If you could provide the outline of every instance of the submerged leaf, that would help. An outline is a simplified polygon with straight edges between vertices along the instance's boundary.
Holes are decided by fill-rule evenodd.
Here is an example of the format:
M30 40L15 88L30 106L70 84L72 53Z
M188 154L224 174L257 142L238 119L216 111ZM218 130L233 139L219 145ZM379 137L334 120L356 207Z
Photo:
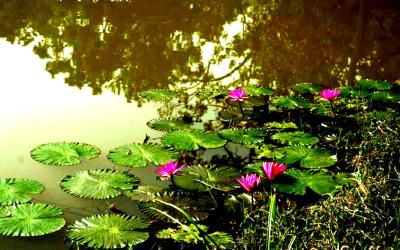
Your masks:
M125 172L115 170L103 169L93 169L77 172L62 179L60 185L63 190L68 193L84 198L100 199L104 199L117 196L122 194L122 190L129 190L134 188L138 186L139 180L137 177L132 174Z
M93 248L111 249L120 248L125 248L130 249L134 246L145 241L148 237L148 233L140 230L147 228L149 224L140 218L132 217L116 214L105 214L103 215L96 215L89 217L87 217L75 222L70 228L67 233L67 236L74 244L87 246Z
M312 136L311 134L299 131L294 131L296 132L282 132L274 134L271 138L275 140L277 140L284 144L295 145L299 144L302 145L312 145L318 143L319 141L318 137Z
M54 165L63 166L79 164L81 161L81 159L91 159L99 156L100 152L100 149L88 144L73 142L59 142L53 143L43 144L38 146L31 151L31 157L38 162L43 163L49 165Z
M259 142L261 142L264 140L265 134L263 130L259 129L250 128L246 129L242 128L240 129L228 129L222 130L218 133L222 138L226 139L235 143L242 144L251 144Z
M116 164L121 166L132 167L145 167L150 162L156 165L163 164L176 160L180 156L177 152L170 149L162 145L154 144L149 144L134 143L126 145L111 150L107 157L110 161Z
M28 179L16 178L0 178L0 205L10 205L20 203L24 203L29 201L33 198L29 194L36 194L40 193L44 190L44 186L40 183L36 181Z
M217 148L225 145L226 141L220 138L217 134L209 133L199 130L181 130L177 131L170 132L163 136L162 141L165 144L173 147L179 150L196 150L200 148L200 146L206 148Z
M171 118L167 119L155 119L148 122L147 125L153 129L163 131L168 131L177 130L188 129L190 126L190 124L185 122L181 119L174 119Z
M10 216L0 218L0 234L10 236L38 236L47 234L52 233L61 229L65 224L65 220L62 218L56 218L63 213L60 209L47 204L34 203L36 204L21 204L14 207L10 209Z
M150 101L160 101L169 100L172 98L177 96L178 94L179 93L175 92L165 89L151 89L149 90L143 91L139 93L140 96Z

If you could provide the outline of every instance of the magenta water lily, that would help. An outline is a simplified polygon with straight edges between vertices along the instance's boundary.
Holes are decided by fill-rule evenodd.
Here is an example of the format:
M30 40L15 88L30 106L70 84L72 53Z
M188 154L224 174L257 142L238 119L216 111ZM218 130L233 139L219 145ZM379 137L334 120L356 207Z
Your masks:
M262 169L268 180L272 180L276 177L286 171L286 166L283 164L281 164L274 162L263 162L263 164Z
M254 187L255 186L259 184L260 182L261 177L256 174L248 174L244 176L243 177L242 175L240 179L236 179L236 180L246 191L251 192Z
M237 89L230 91L229 96L231 98L230 101L243 101L248 98L247 94L245 90L241 88L237 88Z
M171 161L166 164L160 164L160 166L155 169L155 172L159 175L162 180L167 180L171 178L171 176L184 169L186 165L184 164L182 164L179 168L178 165L178 161Z
M325 89L320 92L320 96L327 101L332 101L337 98L336 97L340 95L341 91L340 90L332 89Z

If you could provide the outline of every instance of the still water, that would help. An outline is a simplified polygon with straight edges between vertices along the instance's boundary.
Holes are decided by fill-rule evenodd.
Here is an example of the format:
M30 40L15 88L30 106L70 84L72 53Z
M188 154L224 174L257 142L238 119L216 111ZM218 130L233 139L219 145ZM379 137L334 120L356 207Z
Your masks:
M109 202L79 199L63 192L58 185L59 180L68 174L82 169L115 167L105 157L109 150L126 143L143 141L145 134L156 137L160 135L146 126L147 121L160 115L168 116L168 112L159 112L158 107L141 101L136 93L153 88L198 87L217 88L221 85L235 85L248 82L271 86L284 91L294 83L313 82L352 84L357 77L400 82L400 1L347 0L319 1L315 0L239 1L172 1L147 1L91 2L38 0L34 1L0 1L0 177L20 177L34 179L44 184L46 189L42 194L34 196L34 200L53 204L63 209L68 222L106 209L110 202L117 202L122 209L135 213L134 205L122 197ZM30 150L40 144L57 141L77 141L95 145L103 151L100 157L72 167L55 167L39 164L30 158ZM63 231L51 236L35 238L12 238L0 237L0 249L67 249L62 241ZM131 171L146 183L155 183L154 167ZM195 115L201 115L199 103L187 105Z

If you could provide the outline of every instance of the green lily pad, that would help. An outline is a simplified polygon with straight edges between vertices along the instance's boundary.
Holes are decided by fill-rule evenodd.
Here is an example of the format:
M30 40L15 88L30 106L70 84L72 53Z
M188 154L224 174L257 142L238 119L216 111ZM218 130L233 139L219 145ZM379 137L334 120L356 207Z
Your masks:
M62 214L61 210L53 206L46 204L34 203L36 204L21 204L14 207L10 209L10 216L0 218L0 234L10 236L38 236L47 234L52 233L61 229L65 225L65 221L63 218L59 218L55 217Z
M92 159L98 157L100 154L100 149L91 145L82 143L72 142L58 142L54 143L43 144L38 146L31 151L31 157L35 160L41 163L49 165L64 166L79 164L81 161L81 159Z
M140 181L137 177L132 174L125 172L115 170L103 169L93 169L77 172L62 179L60 185L63 190L68 193L82 198L104 199L117 196L122 194L123 190L130 190L137 187Z
M203 191L207 191L210 189L215 189L223 191L228 191L232 190L236 188L236 184L235 179L240 178L240 172L236 169L231 167L225 166L218 167L204 166L192 166L184 169L182 175L178 176L174 176L174 181L176 185L184 189L191 190Z
M162 187L154 186L138 186L138 188L134 190L126 192L125 195L129 197L131 199L136 201L145 202L149 202L154 200L156 194L162 191L163 188Z
M170 119L155 119L148 122L147 125L153 129L163 131L168 131L179 130L188 129L190 126L191 125L185 122L181 119L174 119L168 118Z
M301 94L310 93L315 95L316 94L317 94L324 89L328 87L320 84L312 83L299 83L301 84L296 84L292 86L292 90Z
M382 102L387 102L400 103L400 96L399 94L383 91L381 92L375 92L371 94L371 96L372 100Z
M370 93L367 89L363 89L346 86L342 86L338 88L341 92L341 94L339 95L346 97L350 96L353 98L364 98L369 96L370 94Z
M162 145L157 144L153 144L131 143L111 150L107 157L110 161L116 164L121 166L132 167L146 167L148 164L150 162L156 165L168 163L169 161L173 161L179 158L179 153L175 151Z
M319 142L319 139L316 137L311 135L311 134L299 131L294 131L296 132L282 132L274 134L271 138L278 141L283 144L296 145L311 145L315 144Z
M254 173L259 175L264 176L264 174L262 170L263 162L258 162L250 164L249 164L244 167L244 172L247 173L252 174Z
M295 96L281 96L274 98L271 102L275 105L282 108L288 109L305 108L309 107L311 103L305 99Z
M269 128L286 129L296 129L298 128L296 124L292 122L268 122L270 123L266 123L265 126Z
M274 94L274 90L270 88L257 86L250 86L245 89L248 96L258 97L261 96L270 96Z
M314 149L303 147L286 147L277 149L280 152L285 156L276 160L285 164L291 164L300 161L300 166L303 168L323 168L331 166L336 163L337 159L336 160L336 155L332 155L327 151L320 149Z
M18 178L0 178L0 205L10 205L15 204L29 202L32 198L29 194L39 194L44 190L44 186L40 183L33 180Z
M181 130L170 132L163 136L162 141L165 144L173 147L179 150L196 150L201 147L208 148L216 148L221 147L225 145L226 141L220 138L217 134L209 133L199 130Z
M263 130L259 129L250 128L246 129L243 128L239 129L228 129L222 130L218 133L222 138L226 139L229 141L240 144L251 144L261 142L264 140L265 134Z
M271 185L281 192L293 194L298 195L302 195L306 194L306 189L309 188L318 194L322 195L326 194L330 194L338 191L341 185L337 185L333 179L332 175L324 173L314 173L310 171L302 171L295 169L289 169L283 173L283 178L280 178L280 182L275 182Z
M364 80L359 80L357 81L357 85L361 88L375 90L387 90L391 89L392 85L391 83L382 81L373 80L369 80L363 79Z
M143 232L142 230L147 228L150 224L139 218L116 214L104 214L102 215L94 215L90 217L87 217L75 222L69 229L67 233L67 236L74 244L86 246L93 248L110 249L122 248L127 249L132 249L132 247L147 240L149 236L147 232Z
M177 96L178 94L179 93L175 92L165 89L151 89L149 90L143 91L139 93L140 96L150 101L162 101L169 100L172 98Z

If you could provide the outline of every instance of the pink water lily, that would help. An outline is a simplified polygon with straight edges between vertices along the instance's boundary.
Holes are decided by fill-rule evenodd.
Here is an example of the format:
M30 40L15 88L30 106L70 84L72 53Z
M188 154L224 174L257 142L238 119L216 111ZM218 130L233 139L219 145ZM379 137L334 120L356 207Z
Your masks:
M332 100L336 99L336 97L340 95L341 91L340 90L332 89L325 89L320 92L320 96L324 99L328 101L334 101Z
M248 97L245 90L240 88L237 88L237 89L230 91L229 96L231 98L230 101L245 101L243 100L248 98Z
M281 174L286 170L286 166L284 164L280 164L275 162L263 162L263 164L262 169L268 180L272 180L277 176Z
M155 169L155 172L159 175L162 180L167 180L171 178L171 176L182 170L187 165L183 164L179 167L178 166L178 161L171 161L166 164L160 164L160 166Z
M256 174L248 174L245 176L241 176L241 179L236 179L236 183L237 181L246 191L251 192L255 185L258 185L260 182L261 177Z

